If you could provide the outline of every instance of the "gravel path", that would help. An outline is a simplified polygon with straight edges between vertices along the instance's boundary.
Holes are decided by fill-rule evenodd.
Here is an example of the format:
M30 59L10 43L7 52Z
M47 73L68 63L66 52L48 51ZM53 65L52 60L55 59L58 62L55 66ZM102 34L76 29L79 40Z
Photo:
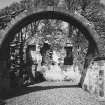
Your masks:
M94 97L89 95L89 93L85 92L85 91L74 84L70 82L44 82L42 83L37 84L33 85L32 85L26 89L25 89L21 91L16 94L15 93L15 97L7 99L8 100L5 100L7 104L8 105L100 105L95 99Z

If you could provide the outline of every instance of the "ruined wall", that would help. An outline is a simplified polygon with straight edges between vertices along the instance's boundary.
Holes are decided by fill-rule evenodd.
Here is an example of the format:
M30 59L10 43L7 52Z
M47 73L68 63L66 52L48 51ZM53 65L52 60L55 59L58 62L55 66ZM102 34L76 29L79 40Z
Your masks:
M82 89L84 89L90 93L95 95L97 99L101 100L105 100L105 60L99 60L97 61L92 61L89 67L88 67L86 76L82 87L84 88Z

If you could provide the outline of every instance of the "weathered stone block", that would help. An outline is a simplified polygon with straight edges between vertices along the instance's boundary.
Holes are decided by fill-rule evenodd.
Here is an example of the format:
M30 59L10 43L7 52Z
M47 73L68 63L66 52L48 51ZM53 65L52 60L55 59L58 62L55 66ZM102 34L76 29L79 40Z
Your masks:
M87 70L86 76L83 84L83 88L88 91L92 94L93 94L100 100L105 100L105 61L103 60L100 60L96 61L92 61L90 65Z

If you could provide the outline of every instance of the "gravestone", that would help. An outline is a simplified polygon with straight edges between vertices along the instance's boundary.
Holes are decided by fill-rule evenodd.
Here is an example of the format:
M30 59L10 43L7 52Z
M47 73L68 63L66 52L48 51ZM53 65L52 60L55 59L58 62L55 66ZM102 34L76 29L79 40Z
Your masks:
M73 65L73 59L72 50L73 46L69 43L68 42L65 48L66 52L66 57L64 59L64 65Z

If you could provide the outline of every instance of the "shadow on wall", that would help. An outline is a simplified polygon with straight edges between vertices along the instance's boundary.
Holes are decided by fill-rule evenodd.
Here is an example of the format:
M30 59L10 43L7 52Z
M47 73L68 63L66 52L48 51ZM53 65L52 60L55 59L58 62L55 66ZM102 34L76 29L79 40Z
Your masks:
M62 85L58 86L40 86L28 87L16 90L11 90L10 92L6 93L3 92L2 95L0 92L0 98L3 99L8 99L14 97L19 96L30 93L31 92L41 91L46 90L60 88L81 88L77 85Z

